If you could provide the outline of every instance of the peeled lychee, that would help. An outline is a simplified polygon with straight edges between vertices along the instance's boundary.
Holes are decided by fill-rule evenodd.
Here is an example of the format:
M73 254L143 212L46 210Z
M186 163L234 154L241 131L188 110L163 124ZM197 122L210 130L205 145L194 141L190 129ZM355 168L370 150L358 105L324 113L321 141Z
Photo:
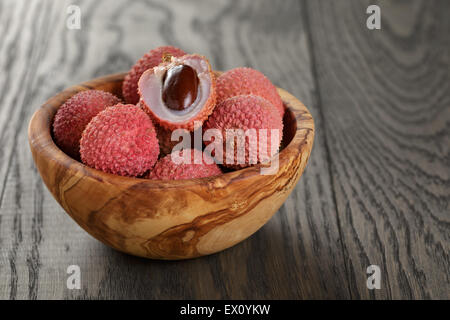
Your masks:
M158 66L148 70L141 76L138 85L138 90L141 98L140 102L145 111L153 118L158 125L170 130L181 128L191 131L201 126L202 122L207 119L214 109L216 100L215 83L215 78L208 60L204 57L197 55L186 55L179 58L171 57L170 61L162 63Z
M255 95L264 98L270 102L278 109L282 118L284 114L284 107L281 98L272 82L259 71L249 68L236 68L228 71L219 76L217 80L217 104L231 97L239 95Z
M67 154L75 159L79 159L80 140L84 129L94 116L106 108L119 103L120 99L108 92L97 90L89 90L79 92L66 101L58 110L55 116L53 124L53 134L56 144Z
M106 109L93 118L84 131L81 139L80 146L81 160L87 165L93 168L109 173L125 176L140 176L153 167L158 158L159 152L158 142L155 129L153 123L143 110L136 106L132 105L127 105L120 104Z
M122 89L122 93L126 103L133 104L137 104L139 100L138 90L138 86L137 84L141 76L146 70L154 67L158 65L162 62L165 55L169 55L177 57L180 57L186 54L183 50L172 46L163 46L152 50L146 54L139 60L136 63L131 69L125 77L123 82Z
M169 154L158 161L154 167L146 177L155 180L176 180L200 178L215 176L222 174L220 168L215 164L213 159L208 157L202 153L202 151L195 149L187 149L183 151L189 153L185 159L189 159L187 163L183 162L184 159L180 159L172 158L172 154ZM173 152L181 158L184 154L181 152ZM177 165L176 161L182 162Z
M277 109L268 101L258 96L250 95L242 95L227 99L218 104L204 126L205 136L209 129L218 129L221 135L221 140L216 141L218 138L213 132L211 141L204 141L207 146L212 142L222 145L221 154L215 150L211 150L218 161L222 159L224 166L231 168L237 169L258 163L267 161L278 152L282 138L283 128L283 124L282 119ZM234 139L234 148L231 144ZM227 157L227 144L229 149Z

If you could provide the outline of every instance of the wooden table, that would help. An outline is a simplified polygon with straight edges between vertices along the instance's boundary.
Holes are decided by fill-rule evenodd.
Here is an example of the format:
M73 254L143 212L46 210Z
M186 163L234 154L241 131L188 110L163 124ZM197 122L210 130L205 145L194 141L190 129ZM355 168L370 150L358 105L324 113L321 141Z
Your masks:
M450 298L450 71L450 1L298 1L212 1L206 0L150 1L51 1L1 0L0 8L0 299L114 298L141 299L227 298L272 299L354 298L373 299ZM121 254L94 240L69 218L48 192L34 166L27 140L27 125L32 114L46 99L67 86L102 75L126 70L150 48L169 43L208 56L215 69L224 70L239 66L249 66L261 70L277 85L291 92L304 102L312 112L316 122L316 141L309 164L297 187L275 217L250 239L221 253L189 261L172 262L150 261ZM381 30L368 30L366 9L373 2L381 6ZM81 270L82 290L69 290L66 286L68 265L79 265ZM381 273L381 290L369 290L366 285L368 265L379 265ZM81 30L67 29L67 6L75 3L81 10Z

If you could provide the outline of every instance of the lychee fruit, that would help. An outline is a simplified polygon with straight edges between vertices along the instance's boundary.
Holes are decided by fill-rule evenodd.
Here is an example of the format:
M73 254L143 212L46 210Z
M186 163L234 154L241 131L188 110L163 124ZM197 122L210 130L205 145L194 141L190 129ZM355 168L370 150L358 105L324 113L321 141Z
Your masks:
M200 178L215 176L222 174L222 172L213 159L205 155L202 151L195 149L186 149L182 151L177 151L167 155L159 160L154 167L145 178L156 180L176 180ZM184 159L184 152L188 153ZM177 155L177 157L173 157L173 155Z
M179 58L175 57L171 57L169 61L163 63L158 66L148 70L142 75L138 83L138 89L141 99L141 103L146 112L161 126L171 130L179 128L186 129L192 131L200 126L208 117L212 112L216 104L215 77L208 61L205 57L198 55L186 55Z
M265 74L251 68L235 68L224 73L218 77L216 86L217 90L217 104L231 97L239 95L254 95L262 97L269 101L278 109L282 118L284 114L284 108L282 100L276 88L268 78L263 75Z
M279 112L270 102L261 97L252 95L242 95L226 99L218 104L213 113L205 124L204 128L205 140L208 129L219 129L220 137L216 133L212 133L210 141L205 141L206 147L205 152L209 144L213 142L218 146L222 146L218 153L215 147L211 150L217 161L222 161L225 167L236 169L246 167L250 165L267 161L278 152L282 138L283 130L283 123Z
M79 159L80 140L84 129L94 116L106 108L119 103L120 99L108 92L97 90L89 90L79 92L66 101L58 110L54 118L53 125L53 136L56 143L64 152L75 159Z
M83 163L93 168L109 173L125 176L140 176L153 167L158 158L159 152L158 142L155 129L151 120L144 111L137 106L120 104L105 109L92 119L83 132L80 144L80 152Z
M139 79L144 72L148 69L152 68L158 65L162 62L165 55L169 55L177 57L180 57L186 54L183 50L172 46L162 46L152 50L146 54L140 59L136 63L131 69L125 77L122 86L122 93L126 103L133 104L137 104L139 100L138 90L138 83Z

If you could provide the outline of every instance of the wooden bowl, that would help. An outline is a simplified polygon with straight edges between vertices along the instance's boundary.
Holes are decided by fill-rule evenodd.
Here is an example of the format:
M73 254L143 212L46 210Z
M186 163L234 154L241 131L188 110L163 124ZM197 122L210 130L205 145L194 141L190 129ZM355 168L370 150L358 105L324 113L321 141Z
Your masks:
M293 96L284 90L278 89L286 108L284 120L283 148L279 155L279 170L273 175L261 175L259 165L209 178L172 181L158 181L118 176L92 169L69 157L56 146L51 135L52 120L57 110L66 100L79 91L94 89L104 90L121 97L121 86L124 74L116 74L95 79L69 88L49 99L32 117L28 131L29 141L34 160L44 182L54 197L64 209L81 227L98 240L118 250L137 256L156 259L187 259L218 252L234 245L250 236L265 224L277 211L296 185L305 167L311 152L314 136L314 125L312 117L307 108Z

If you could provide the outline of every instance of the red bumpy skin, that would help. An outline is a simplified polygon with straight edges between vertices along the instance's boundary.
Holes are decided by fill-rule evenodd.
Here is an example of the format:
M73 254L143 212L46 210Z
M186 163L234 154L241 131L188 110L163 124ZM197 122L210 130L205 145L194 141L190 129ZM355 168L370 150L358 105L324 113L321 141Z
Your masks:
M53 136L56 143L64 152L73 158L79 160L80 158L79 151L82 132L93 117L106 108L120 103L120 99L108 92L96 90L88 90L79 92L66 101L58 110L55 116L53 124Z
M217 104L231 97L239 95L256 95L264 98L270 102L278 109L282 118L284 114L284 107L281 98L272 82L259 71L249 68L237 68L227 71L217 78Z
M87 165L93 168L109 173L125 176L140 176L153 167L158 158L159 152L158 142L155 129L149 117L139 107L132 105L124 105L120 104L106 109L93 118L84 131L81 139L80 146L81 160Z
M167 155L158 161L154 167L145 178L156 180L176 180L200 178L215 176L222 174L220 168L216 165L210 157L209 160L213 163L211 164L205 162L205 156L200 150L194 149L187 149L183 152L189 152L191 157L190 163L186 164L187 163L176 164L172 158L172 154ZM202 163L197 164L193 162L195 158L202 159Z
M157 124L169 130L180 129L185 129L189 131L193 131L199 127L208 117L212 112L216 103L216 79L206 58L199 55L193 54L184 56L179 58L173 57L170 62L165 62L154 68L147 70L141 77L138 84L138 90L141 98L140 103L142 107L152 118ZM184 110L173 110L168 107L163 100L162 93L163 84L167 70L169 70L181 65L190 67L194 69L199 80L197 98L191 105Z
M217 105L213 113L204 126L204 131L211 129L218 129L221 131L223 144L223 166L236 169L246 167L252 164L252 159L256 159L258 163L270 159L266 156L272 157L277 153L282 139L283 129L283 124L282 119L277 109L268 101L258 96L248 95L242 95L227 99ZM245 162L238 165L238 142L235 140L234 155L234 159L233 164L226 160L227 129L242 129L244 133L249 129L256 129L256 144L251 149L249 136L245 137ZM267 148L265 156L259 152L260 131L257 129L266 129ZM276 152L272 152L271 143L272 138L271 133L272 129L277 130L279 139L277 140L275 148ZM205 141L205 145L209 145L212 141ZM248 154L251 150L252 154ZM219 155L215 154L216 158Z
M152 50L146 54L140 59L136 63L131 69L125 77L122 86L122 93L126 103L133 104L137 104L139 100L138 90L138 82L141 76L146 70L154 67L160 64L163 60L164 55L169 54L176 57L180 57L186 54L183 50L172 46L162 46Z

